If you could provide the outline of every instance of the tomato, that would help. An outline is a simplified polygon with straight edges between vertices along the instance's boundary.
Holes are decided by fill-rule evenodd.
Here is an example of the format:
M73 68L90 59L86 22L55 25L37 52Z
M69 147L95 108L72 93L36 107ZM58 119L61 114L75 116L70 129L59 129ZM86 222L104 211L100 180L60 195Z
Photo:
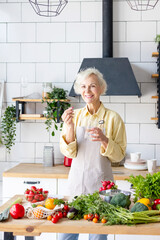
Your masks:
M99 216L96 212L96 214L94 214L94 218L97 218L99 221Z
M101 221L102 223L106 223L108 221L104 218L102 218Z
M57 214L59 218L62 218L63 217L63 213L62 212L58 212L58 214Z
M92 221L94 217L94 215L90 213L88 215L88 220Z
M67 213L69 210L69 206L66 204L64 204L64 209Z
M10 207L10 215L13 216L11 217L15 219L22 218L24 216L25 212L25 211L24 207L20 204L17 203L17 204L12 205L11 209Z
M106 187L102 187L103 190L107 190L107 188Z
M47 220L50 220L48 221L52 220L52 216L50 214L48 217L47 215Z
M155 201L154 199L154 203L157 204L155 205L160 204L160 199L156 199Z
M82 217L86 220L88 220L88 215L86 214Z
M64 218L67 217L67 212L65 212L67 211L63 212L63 216Z
M97 218L93 218L93 222L96 223L98 222L98 219Z
M60 218L56 215L52 217L52 221L53 223L57 223L59 219Z

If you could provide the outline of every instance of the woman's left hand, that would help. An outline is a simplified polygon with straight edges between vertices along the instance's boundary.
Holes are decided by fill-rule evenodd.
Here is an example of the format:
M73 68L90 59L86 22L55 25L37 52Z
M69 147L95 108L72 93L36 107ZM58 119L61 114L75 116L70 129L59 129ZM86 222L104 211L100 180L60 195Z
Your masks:
M106 149L106 148L108 144L108 139L103 133L101 129L97 127L94 127L90 129L85 130L90 134L91 141L100 141L104 148Z

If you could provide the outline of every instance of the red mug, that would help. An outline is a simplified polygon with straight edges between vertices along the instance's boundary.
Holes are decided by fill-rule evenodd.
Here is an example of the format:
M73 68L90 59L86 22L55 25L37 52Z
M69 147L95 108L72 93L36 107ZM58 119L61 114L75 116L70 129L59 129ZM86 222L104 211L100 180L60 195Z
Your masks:
M64 166L69 167L70 167L72 162L72 158L69 158L65 156L64 159Z

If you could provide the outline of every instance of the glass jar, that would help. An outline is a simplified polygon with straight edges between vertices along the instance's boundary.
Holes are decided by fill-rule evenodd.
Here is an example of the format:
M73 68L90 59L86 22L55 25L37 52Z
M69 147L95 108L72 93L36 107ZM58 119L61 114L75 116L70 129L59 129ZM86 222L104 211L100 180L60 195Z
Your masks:
M54 147L52 146L44 146L43 153L43 166L46 167L50 167L54 166Z
M48 92L51 92L52 88L52 83L50 82L44 82L43 85L42 98L48 98Z

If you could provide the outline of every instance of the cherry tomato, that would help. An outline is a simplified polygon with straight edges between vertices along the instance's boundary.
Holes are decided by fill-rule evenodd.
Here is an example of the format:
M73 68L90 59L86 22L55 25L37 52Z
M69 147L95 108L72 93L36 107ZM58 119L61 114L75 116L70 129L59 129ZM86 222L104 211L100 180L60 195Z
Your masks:
M57 214L59 218L62 218L63 217L63 213L62 212L58 212L58 214Z
M52 221L53 223L57 223L59 219L58 215L56 215L52 217Z
M52 216L50 214L48 217L47 215L47 220L50 220L48 221L52 220Z
M93 218L93 222L96 223L98 222L98 219L97 218Z
M96 214L94 214L94 218L97 218L99 221L99 216L96 212Z
M154 199L154 203L157 204L155 205L160 204L160 199L156 199L155 201Z
M64 218L67 217L67 212L65 212L67 211L63 212L63 216Z
M69 211L69 207L66 203L64 206L64 209L67 213Z
M108 221L104 218L102 218L101 221L102 223L106 223Z
M88 220L92 221L94 217L94 215L90 213L88 215Z
M86 213L83 218L86 220L88 220L88 215Z

